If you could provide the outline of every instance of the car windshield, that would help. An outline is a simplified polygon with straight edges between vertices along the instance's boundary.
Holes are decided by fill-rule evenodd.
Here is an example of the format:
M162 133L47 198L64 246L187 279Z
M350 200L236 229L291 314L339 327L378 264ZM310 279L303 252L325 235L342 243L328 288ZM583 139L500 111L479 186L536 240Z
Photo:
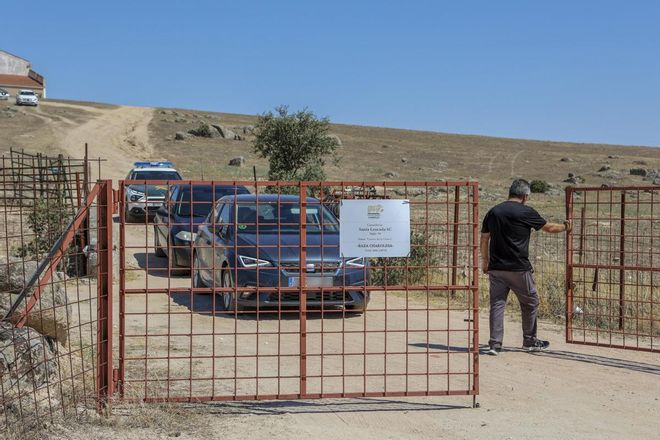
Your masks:
M34 92L30 91L23 91L19 93L22 95L34 95Z
M238 203L237 208L236 222L239 233L284 233L300 233L300 204L280 202L278 209L278 203L242 204ZM330 211L321 205L308 205L306 209L306 232L311 233L338 233L338 221Z
M161 181L170 180L181 180L180 175L175 171L166 171L146 170L144 171L134 171L131 176L129 180L163 180Z
M212 186L206 187L193 187L192 193L189 187L182 189L175 203L177 204L176 211L177 215L184 217L206 217L209 213L213 205L213 202L227 195L241 194L245 194L249 193L246 188L242 187L224 186L215 187L215 194Z

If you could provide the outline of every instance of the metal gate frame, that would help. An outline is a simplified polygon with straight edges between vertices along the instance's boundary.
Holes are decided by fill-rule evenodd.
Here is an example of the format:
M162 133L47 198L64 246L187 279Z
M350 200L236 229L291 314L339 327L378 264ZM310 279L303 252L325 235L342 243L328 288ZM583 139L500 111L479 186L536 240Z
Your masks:
M652 222L660 221L660 186L607 186L598 187L567 187L565 191L566 218L573 223L573 231L567 235L566 250L566 318L565 331L567 343L652 352L660 352L659 338L654 335L658 328L656 315L660 307L655 289L660 290L660 285L654 283L657 276L660 281L660 267L658 263L660 240ZM596 311L584 310L575 304L578 300L591 305ZM640 329L640 322L650 324L650 330ZM578 286L584 286L584 294L576 296ZM650 229L640 230L646 222L650 223ZM630 321L635 321L635 328L628 330ZM645 291L650 291L650 299L645 299ZM630 290L634 290L635 297L631 298ZM600 293L602 284L606 293ZM574 212L577 204L580 213ZM651 312L645 314L647 305ZM610 279L603 280L607 274ZM607 308L607 314L601 311Z
M112 325L112 257L113 193L111 180L99 180L89 190L84 200L80 200L78 209L48 253L39 263L37 269L2 318L13 321L16 328L30 327L29 316L35 309L36 319L43 319L44 313L55 313L65 307L77 307L76 311L68 311L64 332L69 338L81 331L82 326L90 327L95 335L73 343L69 341L56 351L53 359L59 374L46 378L42 391L48 391L49 398L43 402L45 409L32 408L38 417L52 418L57 414L78 414L87 411L87 402L93 402L98 413L110 412L113 392ZM66 283L56 272L62 270L61 265L86 254L91 233L96 235L95 251L97 259L94 269L97 273L96 297L81 299L80 290L75 299L67 293ZM69 389L69 400L58 407L50 401L50 393L62 392L63 387ZM62 287L65 297L63 304L44 305L42 310L42 301L52 300L54 286ZM90 304L95 301L97 306L94 314L92 310L86 320L81 315L81 304ZM64 373L61 369L74 364L82 364L82 371ZM81 353L85 350L91 350L93 360L83 359ZM21 391L28 395L37 393L36 389ZM75 291L81 287L77 285L68 290ZM87 385L87 374L93 382ZM97 216L94 223L89 217L93 215ZM20 405L21 413L27 410ZM75 266L79 268L77 260Z
M447 207L453 207L453 220L448 218L446 224L454 230L447 235L453 237L453 242L446 245L452 248L452 261L447 269L451 271L451 281L443 285L433 285L405 286L406 290L411 288L451 292L452 297L457 291L469 292L471 299L469 318L464 320L471 339L465 352L471 359L468 387L460 390L427 391L395 391L373 392L309 393L306 386L307 338L307 307L305 299L312 288L306 287L304 269L300 267L300 277L299 294L301 299L299 310L300 365L299 392L295 393L243 395L173 397L148 397L133 399L145 402L181 401L262 400L352 397L389 397L459 395L473 396L473 405L476 405L476 397L479 393L479 310L478 261L479 219L478 214L479 186L477 181L435 182L315 182L215 181L211 184L239 185L254 186L258 195L261 189L270 188L297 187L301 199L300 220L300 251L301 261L305 260L307 244L305 246L307 195L313 187L323 195L324 189L353 187L383 187L385 192L394 187L405 188L405 196L416 187L424 190L427 205L432 190L442 189L446 194ZM120 216L119 253L120 266L119 271L119 363L115 375L115 385L120 397L124 399L126 349L126 295L139 289L126 289L126 239L124 214L126 199L126 186L133 184L145 184L145 181L120 181L116 197ZM470 274L465 277L470 281L468 285L457 283L459 229L460 225L468 227L470 240L464 247L469 249L468 264L463 268ZM148 182L159 185L190 184L207 184L212 182L198 181L169 182ZM461 205L465 206L465 219L461 220L458 209ZM214 288L214 292L222 292L224 288ZM447 378L451 374L448 361ZM461 193L468 195L461 201ZM149 294L148 287L143 293ZM145 366L145 381L147 372Z

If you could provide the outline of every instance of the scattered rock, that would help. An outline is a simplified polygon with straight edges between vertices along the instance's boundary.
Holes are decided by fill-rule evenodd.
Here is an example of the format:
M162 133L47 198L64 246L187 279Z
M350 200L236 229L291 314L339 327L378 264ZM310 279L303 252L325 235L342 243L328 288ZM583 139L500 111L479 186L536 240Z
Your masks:
M26 325L34 329L43 335L52 337L62 344L66 343L68 336L68 328L75 325L63 286L64 281L59 272L55 272L51 279L41 291L39 298L27 317ZM17 301L24 287L31 279L38 267L37 261L8 260L0 259L0 315L5 317L13 303ZM35 287L31 287L28 291L26 296L12 315L8 317L14 323L18 322L27 306L29 299L35 293Z
M621 157L622 156L614 155L608 155L608 159L620 159Z
M647 170L643 168L633 168L631 169L630 170L630 175L635 175L645 177L648 175L648 170Z
M387 172L383 175L387 178L394 178L399 177L399 174L395 172L390 171L388 172Z
M175 118L174 121L176 123L188 123L189 121L187 119L183 118Z
M390 148L390 146L386 144L384 144L380 146L382 147L380 148Z
M232 166L238 166L240 167L244 165L245 164L245 160L243 156L239 156L239 157L234 158L229 161L229 165Z
M645 178L645 180L652 181L654 181L656 177L660 176L660 170L654 169L652 170L647 170L647 175Z
M585 182L585 179L580 176L576 175L573 173L568 173L568 178L564 180L564 182L575 185L576 184L580 184Z
M653 182L654 185L660 185L660 177L656 177Z
M408 159L404 157L405 158L401 158L401 162L403 163L407 163L408 161Z
M7 409L12 410L14 405L21 406L25 403L24 399L33 399L32 406L40 400L37 391L47 385L52 377L58 372L54 347L41 335L29 327L14 328L13 324L7 321L0 321L0 380L3 397L2 405Z
M185 140L191 138L192 136L191 134L184 132L176 132L175 136L174 137L175 140Z
M608 164L603 165L598 171L601 172L607 171L611 169L611 166Z
M231 130L221 125L220 125L215 124L210 126L215 129L219 134L219 136L225 139L237 140L241 140L242 139L238 136Z
M254 126L253 125L249 125L247 126L243 126L242 129L242 133L245 135L250 135L252 134L254 130Z
M198 137L215 138L220 137L220 133L215 126L203 123L196 128L189 130L188 133L194 136Z
M572 161L574 160L569 157L564 157L559 160L562 162L574 162Z
M617 180L621 178L622 177L620 173L618 171L614 170L609 170L601 174L602 177L611 180Z

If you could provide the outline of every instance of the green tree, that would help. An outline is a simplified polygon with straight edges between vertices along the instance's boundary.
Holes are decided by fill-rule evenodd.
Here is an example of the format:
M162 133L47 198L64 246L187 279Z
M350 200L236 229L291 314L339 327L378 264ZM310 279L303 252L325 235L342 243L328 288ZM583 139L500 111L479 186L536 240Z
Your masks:
M546 181L542 180L532 180L530 184L530 188L532 193L546 193L550 188L550 186Z
M268 176L270 180L306 181L325 180L325 173L323 168L329 158L337 162L336 150L338 146L336 138L329 136L330 122L328 118L317 118L315 114L307 109L290 114L287 106L280 106L275 108L275 112L270 111L261 115L258 120L253 131L255 136L254 145L255 152L269 161L269 171Z

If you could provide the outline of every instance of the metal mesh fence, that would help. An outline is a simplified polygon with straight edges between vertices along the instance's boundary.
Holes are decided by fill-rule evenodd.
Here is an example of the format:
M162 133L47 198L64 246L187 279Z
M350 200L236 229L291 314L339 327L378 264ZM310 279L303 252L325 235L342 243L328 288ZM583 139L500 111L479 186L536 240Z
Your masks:
M570 188L567 193L568 212L576 228L569 238L568 251L567 340L571 342L649 351L660 351L658 343L660 330L660 189L656 187L606 187L602 188Z
M99 398L108 387L99 379L98 368L106 365L98 355L100 346L107 346L108 338L102 331L105 325L99 326L99 308L108 302L107 262L109 245L108 236L108 212L112 211L110 183L98 184L91 188L85 188L81 180L68 180L68 171L56 180L42 180L35 198L26 199L25 186L16 186L17 168L5 158L0 177L0 232L4 238L0 242L0 377L0 432L11 432L17 436L57 419L83 416L89 411L95 411L102 402ZM73 201L62 193L67 186L76 196ZM20 173L27 173L26 166L21 166Z
M304 182L148 182L164 189L166 203L162 207L136 195L147 181L120 181L120 213L146 214L136 222L120 221L119 390L126 399L149 401L184 401L303 398L353 396L474 395L478 394L478 276L476 267L478 227L478 190L476 182L388 183ZM405 201L410 211L410 255L405 258L340 255L339 222L347 200L366 199L378 211L388 201Z

